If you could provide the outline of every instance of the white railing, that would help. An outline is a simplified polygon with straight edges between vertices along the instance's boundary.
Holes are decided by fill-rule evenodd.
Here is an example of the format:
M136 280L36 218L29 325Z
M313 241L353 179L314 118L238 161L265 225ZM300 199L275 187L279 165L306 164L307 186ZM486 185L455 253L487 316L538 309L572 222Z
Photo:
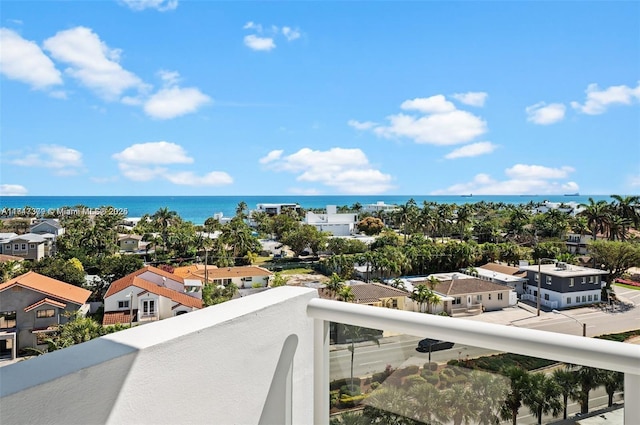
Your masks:
M315 298L310 301L307 308L307 314L316 320L315 331L315 393L314 420L316 424L325 424L329 422L329 397L328 348L327 325L329 321L377 329L389 330L421 337L427 337L491 349L592 367L618 371L625 373L624 384L625 399L633 402L625 403L624 418L624 425L637 425L640 421L640 403L634 402L640 399L640 346L523 328L519 328L480 322L373 307Z

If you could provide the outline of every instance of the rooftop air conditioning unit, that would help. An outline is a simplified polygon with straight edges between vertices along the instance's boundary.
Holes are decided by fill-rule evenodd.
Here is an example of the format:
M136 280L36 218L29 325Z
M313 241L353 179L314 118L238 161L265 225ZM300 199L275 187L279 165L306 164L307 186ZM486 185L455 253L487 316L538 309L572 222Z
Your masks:
M556 265L557 268L561 270L566 270L567 268L567 264L564 262L557 262Z

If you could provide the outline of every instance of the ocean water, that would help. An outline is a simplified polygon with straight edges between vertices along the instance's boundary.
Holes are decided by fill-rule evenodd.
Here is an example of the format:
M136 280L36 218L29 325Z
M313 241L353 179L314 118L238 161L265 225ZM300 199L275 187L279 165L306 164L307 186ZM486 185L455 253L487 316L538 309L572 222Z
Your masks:
M34 196L0 197L0 216L7 216L12 212L28 206L40 214L65 207L75 207L81 205L86 207L85 212L110 206L130 217L139 217L145 214L152 214L159 209L165 207L177 212L183 219L197 224L201 224L216 213L222 213L226 217L234 216L237 205L244 200L249 209L255 209L258 203L298 203L304 208L323 208L328 205L349 206L357 202L364 205L382 201L387 204L403 204L413 198L420 207L423 201L460 204L481 202L502 202L508 204L519 204L543 201L573 203L588 203L588 199L612 201L609 195L595 195L573 196L554 195L536 196L531 195L511 196L435 196L411 195L361 196L357 195L325 196L295 196L290 196Z

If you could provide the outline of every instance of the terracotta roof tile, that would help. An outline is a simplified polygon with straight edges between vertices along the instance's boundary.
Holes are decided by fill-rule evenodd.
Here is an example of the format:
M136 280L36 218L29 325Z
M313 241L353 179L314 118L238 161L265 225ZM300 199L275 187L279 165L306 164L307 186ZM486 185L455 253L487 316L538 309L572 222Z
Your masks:
M24 258L10 255L4 254L0 254L0 263L8 262L11 261L15 261L20 262L24 261Z
M65 308L66 304L55 301L48 298L43 298L43 299L29 306L24 309L25 312L28 312L44 304L48 304L57 307L61 308Z
M184 284L184 278L177 275L173 274L152 266L147 266L140 269L113 282L110 286L105 295L105 298L119 291L123 288L127 287L134 278L148 271L163 277L177 281Z
M22 286L55 298L81 305L85 303L91 294L91 291L66 283L31 271L8 281L0 285L0 292L14 286Z
M256 266L243 266L239 267L213 268L206 267L209 280L216 279L235 278L269 276L274 274L272 272L264 268ZM201 278L199 279L204 279L204 267L189 271L192 272L186 276Z
M457 279L439 282L435 288L434 291L444 295L457 295L488 292L497 291L503 291L512 290L509 286L474 278L470 278L468 279Z
M526 277L526 271L520 271L518 267L510 266L502 264L494 263L487 263L487 264L477 267L495 272L496 272L514 276L519 277Z
M164 287L159 286L152 282L147 281L132 274L127 276L112 283L109 288L104 298L106 298L131 286L134 286L140 289L171 299L173 301L189 307L202 308L202 300L196 298L180 292Z
M102 324L103 326L112 325L119 324L117 323L128 324L129 322L129 311L116 311L112 312L105 312L103 316L103 320ZM135 318L137 317L137 310L133 310L133 318L134 318L133 322L136 322Z

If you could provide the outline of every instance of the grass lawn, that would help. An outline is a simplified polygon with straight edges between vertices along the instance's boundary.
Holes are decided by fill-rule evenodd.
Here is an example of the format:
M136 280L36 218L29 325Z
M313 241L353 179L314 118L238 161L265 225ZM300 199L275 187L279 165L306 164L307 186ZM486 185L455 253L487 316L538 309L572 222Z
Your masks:
M316 274L318 273L314 270L310 268L293 268L295 269L290 269L284 270L280 273L283 275L304 274Z
M614 341L623 342L628 339L635 336L639 336L640 334L640 329L636 329L638 330L634 330L620 333L612 334L607 334L598 336L595 338L610 340Z
M640 290L640 287L636 286L629 285L618 283L616 283L613 285L623 287L629 289L636 290Z

